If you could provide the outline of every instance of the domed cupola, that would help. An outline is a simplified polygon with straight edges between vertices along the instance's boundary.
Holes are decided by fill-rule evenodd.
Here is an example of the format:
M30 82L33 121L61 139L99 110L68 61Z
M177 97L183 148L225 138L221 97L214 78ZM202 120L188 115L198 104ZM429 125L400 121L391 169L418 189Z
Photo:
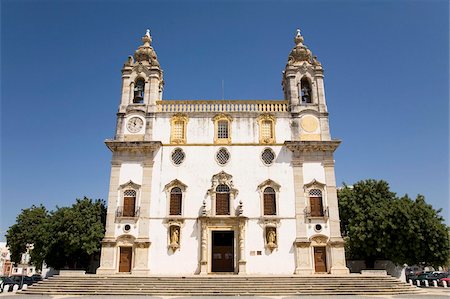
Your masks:
M134 57L137 62L147 62L151 65L155 66L159 66L159 62L158 62L156 53L151 45L152 39L150 35L150 31L147 29L146 33L142 38L143 45L139 46L137 50L135 52Z
M296 45L291 51L289 55L288 61L288 65L292 65L305 61L311 63L312 63L313 60L312 53L308 48L308 47L303 44L304 39L300 32L300 29L297 29L297 33L294 39Z

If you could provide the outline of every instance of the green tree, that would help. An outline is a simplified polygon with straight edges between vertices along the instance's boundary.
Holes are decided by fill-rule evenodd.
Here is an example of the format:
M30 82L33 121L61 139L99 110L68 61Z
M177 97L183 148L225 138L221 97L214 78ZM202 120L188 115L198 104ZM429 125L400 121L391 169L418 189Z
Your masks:
M367 180L358 182L351 187L346 185L338 192L341 223L341 230L346 240L347 256L352 259L364 259L368 268L373 267L375 259L388 259L398 264L406 263L410 265L422 263L435 266L444 265L447 261L449 254L449 239L447 229L443 219L439 214L441 210L435 211L430 204L426 204L424 197L419 194L414 202L406 195L400 198L390 191L388 183L381 180Z
M46 257L47 264L55 268L62 268L66 267L73 268L86 268L95 255L98 254L101 248L101 241L104 235L104 231L106 216L106 209L104 201L100 200L93 201L86 197L83 199L77 199L75 204L71 207L58 208L51 216L51 222L49 228L51 236Z
M16 223L9 228L6 235L7 245L11 253L11 260L15 263L20 263L22 253L25 253L27 244L33 244L34 248L31 252L31 263L35 265L39 270L42 266L42 263L45 257L46 249L46 244L49 237L48 228L50 217L49 213L44 206L33 206L27 209L23 209L16 219Z

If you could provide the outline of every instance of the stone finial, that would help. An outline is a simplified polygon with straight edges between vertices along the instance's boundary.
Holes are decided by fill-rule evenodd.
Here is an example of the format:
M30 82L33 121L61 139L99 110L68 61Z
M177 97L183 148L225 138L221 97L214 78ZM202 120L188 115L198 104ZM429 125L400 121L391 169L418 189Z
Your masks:
M297 29L297 33L294 39L294 41L296 45L295 46L291 51L289 55L288 61L288 65L293 65L303 61L308 61L306 62L312 63L312 54L308 47L303 44L304 40L303 36L301 34L300 29Z
M238 216L242 216L243 214L243 202L241 201L239 201L238 210Z
M151 65L159 67L159 63L157 59L156 53L151 45L152 41L152 40L149 29L147 29L145 34L142 38L142 41L143 45L139 46L137 50L135 52L134 57L137 62L142 62L146 61L150 63Z
M204 201L203 199L201 214L203 216L207 216L206 203L205 199Z
M297 33L294 39L296 45L299 45L303 43L304 39L302 35L301 36L301 32L300 29L297 29Z

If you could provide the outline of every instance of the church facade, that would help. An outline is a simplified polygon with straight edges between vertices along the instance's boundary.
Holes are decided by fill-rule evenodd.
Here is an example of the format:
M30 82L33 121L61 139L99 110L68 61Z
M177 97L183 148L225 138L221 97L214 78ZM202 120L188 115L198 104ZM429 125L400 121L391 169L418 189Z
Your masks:
M163 100L163 72L157 58L149 31L142 38L143 43L126 62L122 70L122 91L114 139L104 141L112 153L111 171L105 236L102 242L101 263L98 274L170 275L249 274L289 274L308 275L316 273L346 274L344 243L340 231L333 154L341 141L331 139L325 98L323 68L303 42L303 38L298 29L294 47L290 53L282 78L284 100L221 100L213 101L191 100Z

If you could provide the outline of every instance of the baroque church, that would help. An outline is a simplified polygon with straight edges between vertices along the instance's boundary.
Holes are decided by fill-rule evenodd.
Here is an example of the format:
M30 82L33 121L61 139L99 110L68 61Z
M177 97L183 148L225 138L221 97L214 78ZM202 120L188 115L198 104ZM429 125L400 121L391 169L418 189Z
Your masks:
M306 275L317 273L347 274L344 245L340 230L333 154L341 142L331 138L324 88L324 72L321 64L304 43L303 37L298 29L282 77L284 100L163 100L163 72L152 43L148 29L133 57L129 56L122 69L122 90L114 139L104 141L112 153L110 182L105 236L102 242L101 264L97 274L168 275L253 274Z

